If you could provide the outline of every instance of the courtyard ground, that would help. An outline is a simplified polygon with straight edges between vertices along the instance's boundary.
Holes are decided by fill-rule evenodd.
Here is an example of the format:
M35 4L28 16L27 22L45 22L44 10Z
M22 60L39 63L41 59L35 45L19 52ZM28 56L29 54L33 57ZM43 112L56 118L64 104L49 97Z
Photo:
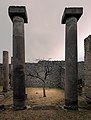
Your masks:
M46 93L47 97L42 97L42 88L28 88L26 89L27 97L26 103L27 105L27 109L23 110L15 111L13 111L12 106L12 91L9 91L5 97L0 96L0 104L4 104L6 108L6 110L4 111L0 111L0 120L91 120L91 109L90 105L87 105L83 97L79 97L79 103L80 109L77 111L73 111L69 110L69 111L62 109L61 106L63 106L64 102L64 91L60 89L47 88L46 91ZM0 88L1 91L2 89L3 88ZM0 93L1 95L1 92Z

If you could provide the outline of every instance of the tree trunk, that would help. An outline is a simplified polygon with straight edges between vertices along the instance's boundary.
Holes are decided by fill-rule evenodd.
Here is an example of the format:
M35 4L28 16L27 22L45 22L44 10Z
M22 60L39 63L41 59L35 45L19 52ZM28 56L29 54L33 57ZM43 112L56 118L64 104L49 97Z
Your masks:
M43 82L43 97L46 97L45 86L45 82Z

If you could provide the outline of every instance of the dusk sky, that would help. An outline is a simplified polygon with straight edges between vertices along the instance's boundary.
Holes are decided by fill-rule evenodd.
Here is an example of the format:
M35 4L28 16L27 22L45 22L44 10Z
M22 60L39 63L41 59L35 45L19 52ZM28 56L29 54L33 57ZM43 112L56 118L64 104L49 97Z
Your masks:
M47 59L51 58L53 60L65 60L65 25L61 24L61 20L65 7L83 7L83 14L78 22L78 60L82 61L83 59L84 61L84 39L90 35L91 33L91 0L0 0L0 62L2 62L2 52L5 50L9 51L9 62L12 55L12 41L13 43L12 36L12 29L13 25L8 15L8 7L14 5L16 6L19 5L21 6L24 5L26 6L28 17L28 24L25 24L25 58L26 62L33 62L37 59Z

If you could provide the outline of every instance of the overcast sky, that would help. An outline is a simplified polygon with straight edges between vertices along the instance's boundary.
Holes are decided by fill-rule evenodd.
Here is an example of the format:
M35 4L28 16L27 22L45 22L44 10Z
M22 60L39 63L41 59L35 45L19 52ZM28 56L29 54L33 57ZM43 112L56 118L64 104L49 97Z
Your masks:
M54 60L64 60L65 58L65 25L61 24L61 20L65 7L78 7L80 6L84 8L84 12L82 16L78 22L78 60L84 60L84 40L91 32L91 0L0 0L0 62L2 62L2 54L3 50L5 50L9 51L9 61L12 54L12 23L8 15L8 7L14 5L25 5L27 10L28 18L28 24L25 24L25 54L26 58L25 58L27 62L32 62L36 60L37 59L48 59L50 58Z

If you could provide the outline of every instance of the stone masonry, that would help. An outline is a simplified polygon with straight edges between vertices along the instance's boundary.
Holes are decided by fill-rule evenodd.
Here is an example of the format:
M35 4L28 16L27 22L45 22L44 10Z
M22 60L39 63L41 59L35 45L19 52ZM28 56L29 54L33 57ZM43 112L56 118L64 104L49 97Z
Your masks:
M46 81L46 87L48 87L53 88L51 87L57 88L59 87L64 89L65 73L65 61L46 61L48 65L53 65L51 74L49 75ZM39 63L42 68L45 61L40 61L37 63L25 63L25 77L26 75L25 79L25 83L27 87L42 87L43 84L42 81L38 80L40 79L33 78L29 76L28 77L28 72L29 74L32 70L32 72L37 69L38 70ZM79 80L81 79L84 84L84 62L82 61L80 62L78 62L78 80ZM0 64L0 85L2 85L3 79L2 68L2 64ZM9 74L11 74L11 70L9 69ZM11 65L9 65L9 68L10 68Z
M35 71L37 71L43 79L45 70L44 68L46 64L50 70L51 69L48 76L47 77L46 83L46 87L61 87L62 86L63 88L64 84L60 82L62 74L61 76L61 73L64 74L64 69L61 67L61 62L59 61L40 61L37 63L27 63L25 68L27 81L26 82L26 86L37 87L42 87L43 86L43 82L37 78L34 77L33 79L31 76L28 76L29 73L34 74L35 74ZM63 78L64 80L64 75L63 76L62 80Z
M64 89L65 73L65 61L40 61L37 63L26 63L25 66L26 80L25 84L26 82L26 86L35 87L42 87L43 85L42 81L37 78L33 78L30 76L28 76L28 73L34 73L34 71L38 71L40 66L42 70L43 66L44 68L44 63L48 62L46 63L50 66L52 66L52 69L49 76L48 77L46 81L46 87L48 87L52 88L52 87L56 88L60 87L58 88L62 88ZM81 79L84 84L84 62L78 62L78 80L79 80Z
M48 87L53 88L51 87L57 88L59 87L64 89L65 73L65 61L40 61L37 63L25 63L25 83L27 87L42 87L43 84L42 81L38 80L40 79L33 78L30 76L28 76L28 73L35 71L37 67L37 71L38 69L39 63L42 68L44 63L42 62L47 62L48 65L53 65L52 68L51 74L49 75L46 81L46 87ZM78 62L78 80L79 80L81 79L84 84L84 62L82 61L80 62ZM3 81L2 68L2 64L0 64L0 84L1 86ZM11 74L11 70L9 68L9 74ZM9 66L11 66L10 64Z
M84 41L85 55L85 63L84 61L85 65L85 94L87 102L91 103L91 35L89 35Z

